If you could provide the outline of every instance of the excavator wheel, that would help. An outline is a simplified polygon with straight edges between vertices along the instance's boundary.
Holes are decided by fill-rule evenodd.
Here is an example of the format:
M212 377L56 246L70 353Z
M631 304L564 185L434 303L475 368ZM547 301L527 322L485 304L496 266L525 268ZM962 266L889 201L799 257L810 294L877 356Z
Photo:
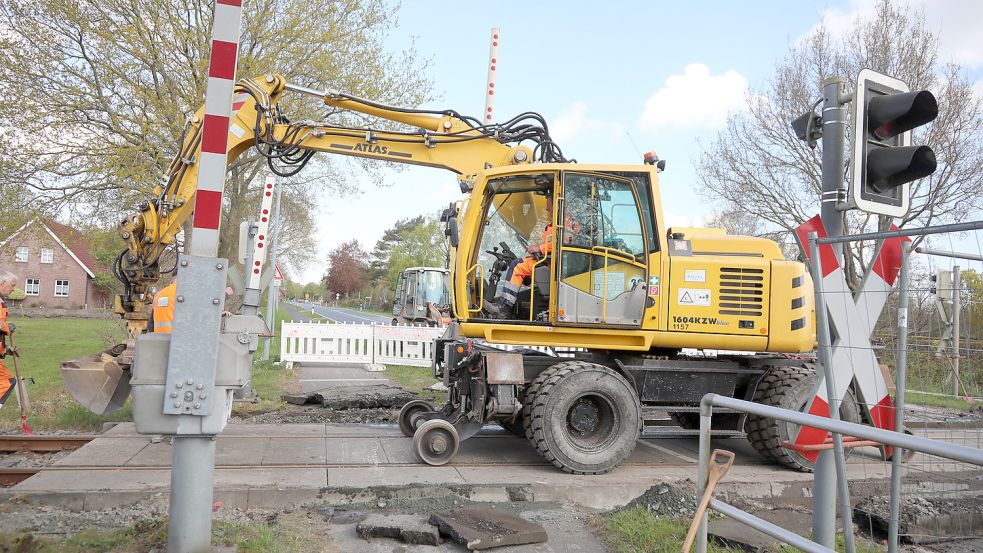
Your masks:
M536 379L540 382L532 396L527 391L527 403L532 403L530 424L534 446L551 463L566 472L576 474L601 474L612 470L632 453L643 428L640 402L633 388L623 376L605 366L579 361L569 361L550 367Z
M538 375L536 379L525 388L524 395L522 413L523 434L535 449L536 445L533 435L532 424L532 409L536 394L542 383L548 378L543 376L551 370L558 369L569 366L578 367L582 364L576 361L565 361L552 366Z
M753 397L754 402L796 411L801 411L812 398L817 378L814 367L810 364L802 366L772 366L764 374L758 384ZM745 427L748 439L755 450L764 457L792 469L803 472L813 472L814 462L797 451L782 447L782 442L791 440L797 433L798 425L769 418L749 414L746 420ZM861 412L851 389L840 408L840 418L845 421L857 423L861 423Z

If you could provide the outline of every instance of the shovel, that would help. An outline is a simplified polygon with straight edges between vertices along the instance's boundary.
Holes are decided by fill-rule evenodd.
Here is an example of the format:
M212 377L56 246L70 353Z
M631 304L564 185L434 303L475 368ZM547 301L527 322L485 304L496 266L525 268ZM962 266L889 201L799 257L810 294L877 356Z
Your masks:
M709 478L701 501L697 509L692 523L690 527L682 548L682 553L688 553L694 543L701 519L708 506L709 502L713 495L714 489L717 484L727 472L733 463L735 457L734 453L726 450L715 449L711 455L711 460L709 468Z
M12 356L13 362L17 389L18 401L22 422L22 430L25 435L32 435L33 433L27 422L28 406L28 401L26 391L23 380L19 371L18 361L19 353L17 353L12 334L9 337L11 348L15 350Z

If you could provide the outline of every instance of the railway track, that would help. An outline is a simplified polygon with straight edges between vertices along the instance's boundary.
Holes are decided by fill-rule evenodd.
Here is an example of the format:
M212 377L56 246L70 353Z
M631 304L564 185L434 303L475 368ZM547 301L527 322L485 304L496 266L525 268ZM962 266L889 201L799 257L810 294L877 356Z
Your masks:
M96 437L91 435L0 435L0 452L54 452L77 449L92 441Z
M77 449L92 441L96 437L91 435L0 435L0 453L21 453L25 452L40 453L52 453ZM0 467L0 487L9 487L25 480L46 468L42 466L16 466L14 467Z

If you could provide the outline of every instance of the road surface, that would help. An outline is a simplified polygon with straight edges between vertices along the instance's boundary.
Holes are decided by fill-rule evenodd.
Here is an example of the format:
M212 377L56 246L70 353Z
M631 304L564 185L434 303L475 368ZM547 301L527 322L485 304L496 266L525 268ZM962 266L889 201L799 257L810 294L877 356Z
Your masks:
M388 324L393 320L391 316L385 316L363 312L356 309L330 307L315 305L305 302L291 303L296 307L309 311L313 309L315 312L326 319L341 323L357 323L368 324L375 323Z

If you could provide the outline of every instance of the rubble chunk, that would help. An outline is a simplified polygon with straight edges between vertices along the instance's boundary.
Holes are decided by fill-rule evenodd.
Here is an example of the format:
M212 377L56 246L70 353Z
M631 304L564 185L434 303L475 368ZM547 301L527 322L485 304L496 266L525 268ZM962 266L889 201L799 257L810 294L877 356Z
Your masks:
M498 509L472 507L444 513L438 513L431 516L430 523L438 527L441 533L464 545L470 550L482 550L500 546L539 543L547 541L548 537L543 526Z

